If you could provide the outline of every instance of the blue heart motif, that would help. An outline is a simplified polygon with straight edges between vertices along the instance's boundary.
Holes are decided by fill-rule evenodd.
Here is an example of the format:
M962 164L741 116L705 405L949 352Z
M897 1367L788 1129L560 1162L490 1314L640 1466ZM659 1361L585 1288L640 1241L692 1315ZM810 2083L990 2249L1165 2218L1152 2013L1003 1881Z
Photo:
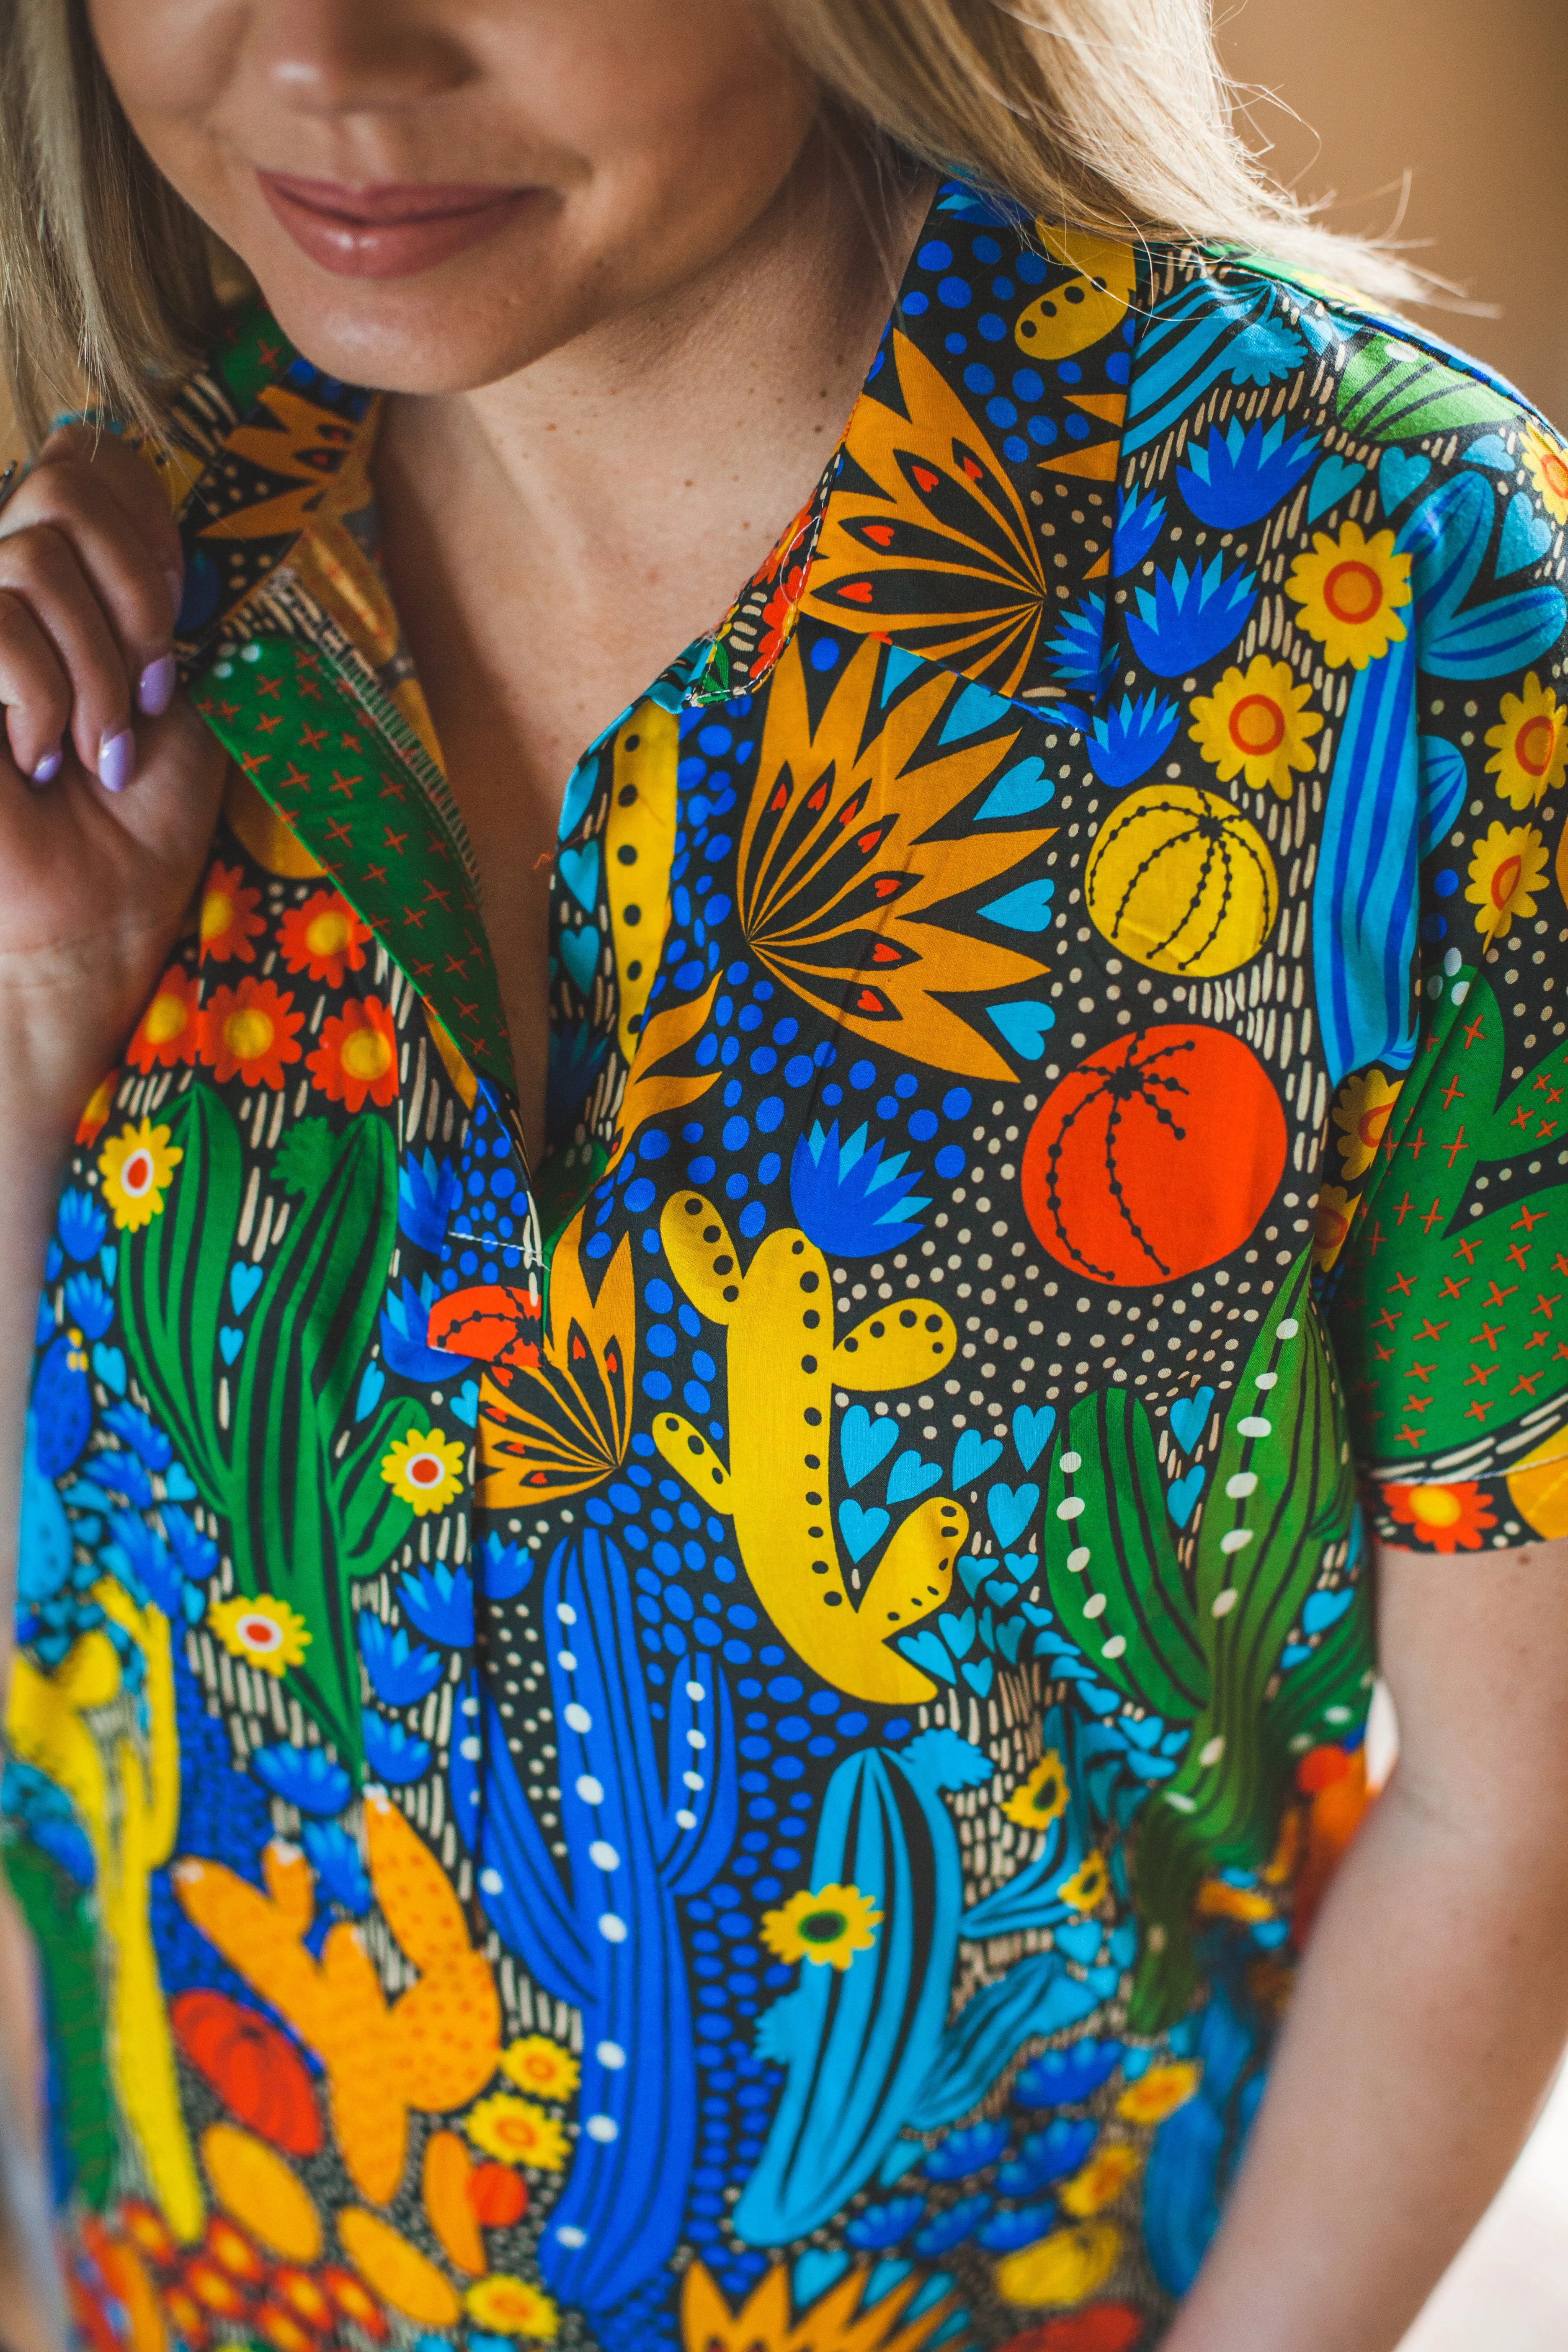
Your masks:
M900 1639L897 1645L902 1654L925 1670L951 1685L956 1681L955 1670L944 1646L934 1632L928 1627L922 1627L917 1633Z
M93 1368L105 1386L120 1395L126 1393L127 1371L125 1359L121 1350L100 1342L94 1346L92 1352Z
M988 1656L976 1661L963 1664L961 1670L964 1678L979 1696L984 1697L990 1690L994 1677L994 1666L992 1659Z
M230 1270L229 1289L235 1313L239 1316L244 1313L261 1285L264 1272L260 1266L237 1264Z
M1030 1625L1037 1629L1050 1623L1052 1612L1047 1608L1026 1601L1021 1604L1023 1614Z
M976 814L979 819L1029 814L1046 804L1054 797L1055 783L1046 778L1044 761L1037 757L1030 757L1016 763L996 781Z
M1087 1971L1086 1981L1088 1988L1101 2000L1110 1999L1119 1991L1121 1981L1121 1970L1115 1966L1092 1967Z
M930 1489L941 1476L940 1464L922 1462L918 1453L911 1448L900 1454L889 1475L887 1491L889 1504L897 1504L914 1499Z
M1203 1436L1215 1398L1213 1387L1205 1386L1190 1398L1179 1401L1170 1407L1168 1417L1172 1431L1184 1452L1191 1453Z
M380 1400L385 1385L385 1372L380 1364L373 1362L366 1367L361 1381L354 1409L356 1421L362 1420L374 1410Z
M992 1580L986 1584L986 1592L989 1599L1000 1607L1015 1598L1018 1589L1016 1583L1007 1579L999 1577Z
M999 1627L997 1631L997 1647L1009 1664L1016 1663L1020 1643L1026 1628L1022 1618L1016 1618Z
M1354 463L1337 454L1332 454L1323 459L1317 468L1309 492L1308 521L1313 521L1345 497L1365 475L1365 465Z
M99 1261L105 1283L111 1287L115 1283L118 1260L118 1246L110 1243L100 1251Z
M1036 1000L1025 1000L1012 1003L990 1005L985 1010L1005 1040L1020 1056L1032 1061L1043 1057L1046 1036L1055 1024L1055 1013L1047 1003Z
M1207 1474L1202 1465L1195 1465L1182 1478L1173 1482L1168 1493L1168 1505L1173 1517L1180 1528L1185 1528L1201 1494Z
M479 1392L478 1381L469 1381L449 1399L449 1408L454 1417L471 1429L476 1425Z
M990 919L1005 927L1030 933L1037 933L1047 929L1053 919L1052 908L1055 888L1053 880L1044 879L1028 883L982 907L980 911Z
M226 1364L232 1367L243 1349L245 1335L242 1329L235 1327L222 1327L219 1331L218 1339L219 1351Z
M1379 467L1378 481L1379 497L1386 512L1392 515L1424 482L1430 471L1431 460L1425 456L1412 455L1392 448L1385 452Z
M1506 444L1496 434L1485 434L1471 443L1463 454L1464 462L1507 473L1513 470L1514 459Z
M1495 572L1500 579L1540 560L1551 550L1554 534L1548 520L1537 516L1529 495L1521 491L1515 494L1506 511Z
M1138 1720L1125 1717L1119 1718L1118 1732L1142 1750L1152 1750L1163 1735L1163 1727L1160 1717L1150 1716Z
M600 845L596 839L584 845L564 848L557 856L557 870L574 898L585 910L592 912L596 898L600 859Z
M873 1418L864 1405L856 1405L845 1414L840 1430L840 1454L847 1482L852 1488L884 1461L899 1442L900 1425L890 1417Z
M944 1612L937 1620L938 1626L949 1648L956 1657L963 1658L973 1644L975 1632L975 1613L971 1608L959 1613Z
M838 1523L852 1560L858 1562L876 1545L889 1525L889 1514L877 1506L866 1510L851 1498L840 1504L838 1513Z
M559 942L561 957L579 992L586 995L591 988L599 959L600 942L598 931L591 926L583 929L563 932Z
M999 1458L1003 1450L1001 1439L984 1439L976 1430L969 1429L962 1433L954 1452L952 1475L955 1486L962 1487L974 1484Z
M200 1499L197 1490L182 1463L172 1461L163 1474L164 1499L173 1502L195 1502Z
M986 1499L987 1514L997 1539L1006 1546L1023 1534L1039 1501L1039 1486L1031 1483L1022 1485L1015 1490L999 1482L988 1490Z
M1037 1559L1033 1554L1007 1551L1005 1555L1005 1564L1008 1574L1020 1581L1037 1570L1038 1566Z
M989 1559L964 1554L961 1556L957 1563L959 1576L969 1594L973 1597L987 1576L993 1565Z
M1088 1965L1098 1958L1102 1938L1102 1930L1099 1921L1090 1919L1070 1922L1056 1928L1053 1938L1057 1948L1081 1965Z
M1047 1405L1033 1409L1020 1405L1013 1415L1012 1431L1015 1446L1025 1471L1031 1470L1052 1433L1056 1419L1055 1409Z
M1354 1596L1352 1589L1342 1587L1338 1589L1315 1592L1309 1597L1302 1612L1302 1624L1309 1633L1321 1633L1339 1620L1351 1606Z

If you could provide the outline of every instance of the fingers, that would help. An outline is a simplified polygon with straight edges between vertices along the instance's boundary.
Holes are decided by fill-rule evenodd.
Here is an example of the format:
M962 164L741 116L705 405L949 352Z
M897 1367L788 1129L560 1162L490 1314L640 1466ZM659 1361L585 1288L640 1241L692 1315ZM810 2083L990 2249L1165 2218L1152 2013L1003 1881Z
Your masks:
M125 788L137 763L134 716L159 717L170 705L177 683L172 640L182 584L178 537L156 479L133 452L79 426L57 432L0 520L0 691L11 750L24 773L41 785L59 772L67 732L83 766L111 792Z

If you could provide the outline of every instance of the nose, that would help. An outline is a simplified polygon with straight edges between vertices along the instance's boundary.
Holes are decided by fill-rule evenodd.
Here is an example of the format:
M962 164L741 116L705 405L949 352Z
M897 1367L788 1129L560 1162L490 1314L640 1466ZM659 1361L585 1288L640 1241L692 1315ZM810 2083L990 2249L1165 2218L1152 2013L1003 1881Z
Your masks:
M397 110L442 97L462 87L477 71L476 62L460 43L418 5L398 5L396 0L263 0L256 23L259 64L279 95L295 111L330 116Z

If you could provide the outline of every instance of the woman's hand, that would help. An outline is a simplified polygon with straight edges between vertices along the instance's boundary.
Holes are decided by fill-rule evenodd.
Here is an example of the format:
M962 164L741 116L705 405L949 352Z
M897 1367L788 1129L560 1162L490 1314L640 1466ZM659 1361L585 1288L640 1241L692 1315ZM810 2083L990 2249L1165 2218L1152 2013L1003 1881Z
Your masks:
M58 431L0 516L0 699L5 709L0 758L0 1053L47 1124L70 1118L111 1058L151 991L194 890L212 830L225 763L222 751L176 693L172 638L183 581L180 542L157 480L132 449L83 425Z

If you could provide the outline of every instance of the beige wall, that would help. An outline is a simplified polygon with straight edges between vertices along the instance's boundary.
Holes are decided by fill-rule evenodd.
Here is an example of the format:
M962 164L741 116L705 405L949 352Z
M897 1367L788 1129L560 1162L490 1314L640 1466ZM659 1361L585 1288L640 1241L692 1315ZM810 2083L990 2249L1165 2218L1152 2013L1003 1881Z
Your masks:
M1215 0L1225 61L1240 80L1275 90L1283 105L1261 101L1252 109L1257 130L1274 142L1273 169L1307 196L1339 196L1330 219L1349 228L1388 229L1405 168L1414 175L1401 236L1423 242L1417 257L1444 277L1465 283L1472 299L1501 306L1501 317L1486 320L1426 310L1422 321L1498 367L1568 429L1568 0Z

